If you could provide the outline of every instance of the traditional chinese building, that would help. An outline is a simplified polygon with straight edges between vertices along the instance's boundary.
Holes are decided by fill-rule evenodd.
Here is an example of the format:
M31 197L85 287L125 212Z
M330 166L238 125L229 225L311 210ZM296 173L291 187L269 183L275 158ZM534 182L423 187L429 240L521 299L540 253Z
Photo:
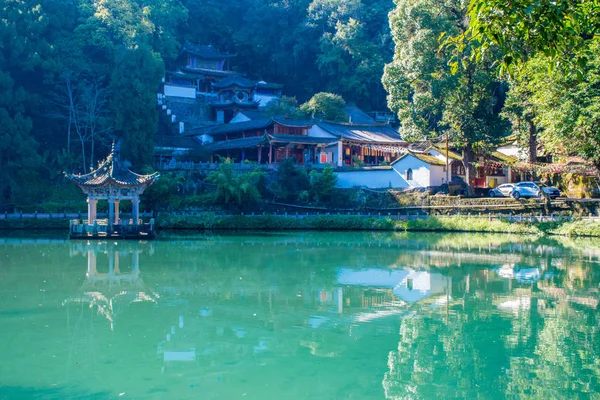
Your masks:
M154 236L154 224L152 219L149 223L144 223L139 217L139 211L140 195L160 176L157 172L147 175L136 174L128 169L121 163L118 152L113 144L111 151L107 158L100 163L97 169L87 174L79 175L65 173L66 178L70 180L80 187L87 196L88 210L88 216L87 221L71 220L70 238L90 238L109 237L113 238L146 237L150 238ZM132 210L131 219L121 220L119 212L120 201L131 201ZM99 201L108 201L108 219L97 219L97 206Z
M166 72L163 90L159 99L163 105L169 107L169 99L177 98L182 99L195 99L200 98L207 99L216 111L217 122L229 122L236 110L255 109L260 106L264 106L270 101L281 97L282 85L268 82L246 79L244 74L230 69L230 61L236 54L223 53L209 45L200 45L189 42L185 42L176 61L177 68ZM226 116L218 111L229 111Z
M209 45L200 45L185 41L177 61L182 66L177 70L167 72L165 79L164 94L167 96L196 98L196 93L203 93L208 94L213 93L212 84L226 77L231 76L240 75L236 72L229 69L229 60L236 56L233 54L222 53Z

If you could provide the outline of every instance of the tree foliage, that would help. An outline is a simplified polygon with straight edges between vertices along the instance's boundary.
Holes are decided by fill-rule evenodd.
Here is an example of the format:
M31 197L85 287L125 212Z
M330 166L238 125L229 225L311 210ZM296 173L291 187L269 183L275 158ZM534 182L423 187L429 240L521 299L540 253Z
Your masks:
M409 140L422 139L448 135L454 145L462 148L467 183L471 186L474 175L474 158L477 150L489 148L500 140L506 133L506 127L499 115L503 99L501 85L496 81L491 64L477 63L471 59L468 47L457 62L451 48L441 47L443 34L458 35L465 31L466 8L460 0L435 1L431 0L398 0L396 9L390 14L390 23L396 46L394 60L386 66L383 81L388 94L388 106L396 112L400 120L402 137Z
M540 53L548 57L555 63L561 63L568 67L583 67L587 60L586 42L596 35L600 27L600 3L596 0L561 0L549 2L538 2L530 0L519 0L508 2L500 0L471 0L469 7L470 26L466 36L479 44L478 48L479 56L484 57L493 46L499 46L502 51L503 66L507 67L525 61L533 54Z
M342 97L336 94L330 93L322 92L316 94L307 102L300 106L299 111L308 117L309 117L331 121L342 121L347 119L347 115L344 110L346 103Z
M218 170L211 173L207 178L207 182L216 185L213 200L215 204L227 206L243 207L247 205L252 205L261 200L265 185L266 174L258 165L252 172L242 173L234 170L233 163L230 159L225 159L219 166Z

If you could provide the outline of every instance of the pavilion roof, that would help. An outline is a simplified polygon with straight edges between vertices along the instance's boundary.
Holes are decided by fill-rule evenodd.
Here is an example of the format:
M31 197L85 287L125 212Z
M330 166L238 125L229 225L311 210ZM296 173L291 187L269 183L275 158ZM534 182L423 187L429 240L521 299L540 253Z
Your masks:
M64 173L66 178L72 181L79 186L94 187L103 186L109 184L114 184L120 186L131 186L150 185L159 177L159 172L147 175L142 175L135 173L123 166L119 159L118 155L115 151L114 143L111 152L107 158L100 163L97 169L87 174L81 175Z
M186 52L204 59L208 59L219 60L235 57L235 54L221 53L212 46L210 45L202 45L186 41L182 48L182 52Z

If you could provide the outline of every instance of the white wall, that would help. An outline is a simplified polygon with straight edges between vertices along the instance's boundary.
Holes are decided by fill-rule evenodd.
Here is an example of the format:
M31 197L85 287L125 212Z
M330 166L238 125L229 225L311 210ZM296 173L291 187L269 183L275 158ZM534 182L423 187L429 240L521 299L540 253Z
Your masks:
M435 187L440 186L445 183L446 183L446 177L445 166L434 165L430 165L430 186L434 186ZM450 173L448 176L451 179Z
M507 146L497 147L497 151L508 156L514 157L523 161L527 161L529 156L528 155L528 149L523 149L515 145L509 145Z
M413 172L413 178L411 181L407 181L410 187L422 187L426 188L432 186L437 186L432 184L431 179L431 166L423 161L422 161L410 154L409 154L392 164L393 169L405 179L407 171L410 168Z
M404 178L393 169L387 169L383 170L370 170L348 171L343 171L337 172L338 182L337 187L342 188L350 188L358 186L372 189L393 188L407 188L409 185Z
M242 113L244 112L239 112L228 122L230 123L234 123L250 121L250 120L252 120Z
M164 86L164 95L167 96L179 97L188 98L196 98L196 91L195 87L178 86L174 85L166 84Z

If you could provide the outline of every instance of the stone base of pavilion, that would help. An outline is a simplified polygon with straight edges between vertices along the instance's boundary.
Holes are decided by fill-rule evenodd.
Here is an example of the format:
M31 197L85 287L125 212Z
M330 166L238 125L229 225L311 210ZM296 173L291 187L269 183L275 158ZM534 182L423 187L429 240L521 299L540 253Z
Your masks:
M117 224L110 224L108 219L94 220L91 225L87 219L82 220L76 219L70 221L69 239L130 239L134 240L139 239L154 239L156 235L155 232L155 223L153 219L146 223L139 219L136 225L132 220L124 220Z

